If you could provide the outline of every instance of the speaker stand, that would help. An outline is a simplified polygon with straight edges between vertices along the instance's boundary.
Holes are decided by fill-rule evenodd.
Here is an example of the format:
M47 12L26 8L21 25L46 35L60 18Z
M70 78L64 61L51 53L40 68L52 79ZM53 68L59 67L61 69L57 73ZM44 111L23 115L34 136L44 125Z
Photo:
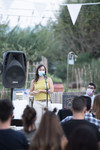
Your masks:
M13 101L13 88L11 88L11 101Z

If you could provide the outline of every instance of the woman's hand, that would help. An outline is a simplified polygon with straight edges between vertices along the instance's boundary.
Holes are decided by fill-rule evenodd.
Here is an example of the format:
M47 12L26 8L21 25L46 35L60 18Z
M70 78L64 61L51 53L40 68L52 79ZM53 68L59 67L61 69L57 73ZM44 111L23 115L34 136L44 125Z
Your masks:
M41 92L46 93L46 90L35 90L37 91L32 91L31 90L30 95L35 95L39 93L43 93Z
M41 90L34 90L34 80L31 81L30 90L30 95L35 95L41 92L39 91Z
M40 94L40 90L36 90L38 91L32 91L31 93L34 95L38 94L39 92Z

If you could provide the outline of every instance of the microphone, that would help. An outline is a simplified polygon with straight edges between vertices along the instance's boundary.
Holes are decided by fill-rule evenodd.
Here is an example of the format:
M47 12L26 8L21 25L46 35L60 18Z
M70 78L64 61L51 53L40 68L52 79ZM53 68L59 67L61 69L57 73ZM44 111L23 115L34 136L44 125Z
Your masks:
M44 72L43 74L44 78L46 78L46 74Z

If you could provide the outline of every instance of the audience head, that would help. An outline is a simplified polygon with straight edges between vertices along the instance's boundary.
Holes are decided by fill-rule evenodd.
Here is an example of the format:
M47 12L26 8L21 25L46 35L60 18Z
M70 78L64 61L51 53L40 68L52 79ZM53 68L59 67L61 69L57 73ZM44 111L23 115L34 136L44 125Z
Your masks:
M89 111L91 108L91 98L87 96L83 96L83 97L86 102L87 111Z
M23 124L24 128L24 131L28 132L29 131L29 127L30 127L34 126L32 125L35 124L36 117L36 113L35 109L31 107L28 105L27 105L23 112L22 117Z
M72 133L69 139L67 147L67 150L98 150L97 139L94 133L89 127L90 126L85 125L83 126L82 124L81 126L77 126L79 127L75 129Z
M72 111L77 112L82 112L86 110L86 101L83 96L77 96L73 99L72 104Z
M100 119L100 94L97 94L94 99L93 107L92 111L93 109L93 113L94 113L96 118L99 119Z
M31 142L31 146L30 144L31 150L60 150L61 148L61 139L64 135L62 128L59 122L59 120L57 116L54 112L48 111L46 111L43 115L38 129L35 135L33 140Z
M14 108L12 103L11 100L7 99L1 99L0 102L0 121L2 122L6 122L11 116L11 120L13 115L13 110Z

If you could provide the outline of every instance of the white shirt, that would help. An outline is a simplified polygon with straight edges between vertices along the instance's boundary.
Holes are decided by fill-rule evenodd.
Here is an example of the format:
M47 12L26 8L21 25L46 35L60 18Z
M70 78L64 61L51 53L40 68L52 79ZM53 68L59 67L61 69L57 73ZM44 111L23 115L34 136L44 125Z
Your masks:
M84 95L87 96L91 98L91 108L93 106L95 95L91 96L90 96L86 94Z

